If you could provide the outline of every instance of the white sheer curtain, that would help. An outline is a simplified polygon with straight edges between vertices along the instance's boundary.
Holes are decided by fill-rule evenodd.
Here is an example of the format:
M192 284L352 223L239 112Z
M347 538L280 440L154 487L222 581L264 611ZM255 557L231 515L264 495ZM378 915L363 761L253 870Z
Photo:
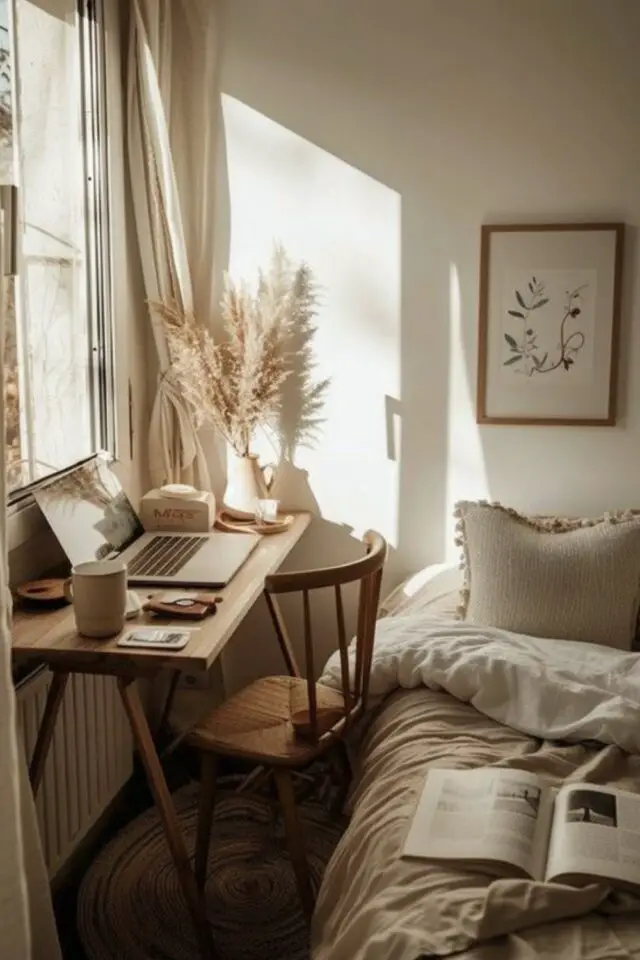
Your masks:
M129 165L136 226L147 300L175 300L186 310L196 309L196 317L207 323L213 302L213 267L212 202L215 170L213 145L217 118L215 0L132 0L127 84ZM172 481L192 482L200 488L210 488L206 459L190 415L172 378L167 345L162 323L150 313L160 372L151 419L149 441L149 466L153 486Z
M6 511L5 507L7 494L5 470L1 468L0 473L0 880L0 956L22 960L61 960L47 876L40 847L33 799L27 779L24 755L18 742L16 726L16 707L11 668L11 599L8 582ZM4 423L4 385L3 381L5 332L4 296L0 296L0 423ZM0 462L5 463L5 443L4 430L0 430Z

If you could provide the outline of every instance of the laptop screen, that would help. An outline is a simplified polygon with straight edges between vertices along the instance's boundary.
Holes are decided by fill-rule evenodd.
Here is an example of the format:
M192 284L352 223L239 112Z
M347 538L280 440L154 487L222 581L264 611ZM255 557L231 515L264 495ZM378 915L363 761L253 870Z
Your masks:
M138 517L115 475L102 457L96 457L38 489L33 495L72 566L91 560L105 559L116 551L120 552L140 536L144 531Z

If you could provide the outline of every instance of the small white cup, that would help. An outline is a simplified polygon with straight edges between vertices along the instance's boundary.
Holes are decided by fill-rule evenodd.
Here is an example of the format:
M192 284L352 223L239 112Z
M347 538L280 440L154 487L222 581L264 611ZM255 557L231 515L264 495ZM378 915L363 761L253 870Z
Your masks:
M115 636L122 631L125 621L125 613L127 605L127 585L126 566L121 560L93 561L80 564L72 568L72 575L64 584L65 597L73 604L77 630L84 636L97 639L103 639Z
M278 509L279 505L279 500L273 499L258 499L255 503L255 516L257 520L266 523L273 523L277 522Z

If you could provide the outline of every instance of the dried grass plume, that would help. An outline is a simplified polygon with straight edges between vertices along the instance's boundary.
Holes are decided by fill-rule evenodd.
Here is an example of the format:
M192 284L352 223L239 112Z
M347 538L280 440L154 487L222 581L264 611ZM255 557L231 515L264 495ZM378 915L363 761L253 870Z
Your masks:
M226 337L216 344L210 331L191 314L185 313L174 303L152 303L151 307L162 320L166 331L171 361L170 373L192 411L196 425L212 424L240 456L248 455L255 428L275 422L280 412L284 383L292 374L291 353L301 349L293 340L301 318L312 316L317 297L312 273L304 263L295 272L282 247L277 245L267 273L260 272L255 290L245 283L237 283L226 275L221 307Z

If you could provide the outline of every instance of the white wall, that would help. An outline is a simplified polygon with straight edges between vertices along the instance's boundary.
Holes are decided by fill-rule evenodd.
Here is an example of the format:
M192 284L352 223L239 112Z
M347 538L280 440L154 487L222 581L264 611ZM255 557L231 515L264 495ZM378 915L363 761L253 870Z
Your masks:
M640 5L636 0L255 0L223 0L221 54L224 130L218 193L218 271L229 263L234 274L250 273L267 258L273 237L281 239L293 257L308 259L326 289L317 343L320 374L333 377L324 434L315 451L300 451L296 463L304 470L322 516L290 560L293 566L327 564L348 552L350 528L377 527L390 541L389 583L428 562L453 556L451 509L455 498L487 496L530 511L595 513L640 502L640 319L639 315L640 123L638 118ZM476 426L475 403L480 227L483 222L591 220L621 220L627 224L618 426L610 428ZM282 669L258 609L226 656L225 673L232 689L262 670ZM326 649L333 644L327 622Z
M226 153L221 162L218 231L221 263L228 257L233 273L249 273L267 257L273 236L281 239L293 257L308 259L326 290L317 341L320 372L333 378L324 436L316 449L298 454L323 516L331 525L377 526L393 545L393 577L450 552L451 504L459 496L489 496L529 510L581 512L639 504L640 494L640 337L637 230L640 219L640 122L638 118L640 5L633 0L309 0L225 0L221 64ZM474 423L480 225L484 222L583 220L621 220L628 224L618 426L614 428L479 427ZM325 529L323 542L308 536L305 558L328 562L332 539ZM397 431L395 452L389 449L388 417Z

